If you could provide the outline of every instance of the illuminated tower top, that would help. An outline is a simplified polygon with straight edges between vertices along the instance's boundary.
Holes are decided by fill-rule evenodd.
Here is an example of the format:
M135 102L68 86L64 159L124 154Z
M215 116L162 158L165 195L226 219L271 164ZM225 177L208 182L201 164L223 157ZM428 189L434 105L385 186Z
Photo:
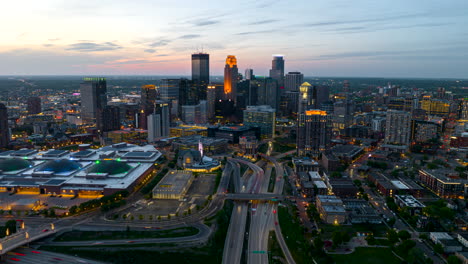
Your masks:
M237 66L237 60L235 56L233 55L228 55L228 56L226 60L226 65L229 65L230 68L234 68L232 67Z

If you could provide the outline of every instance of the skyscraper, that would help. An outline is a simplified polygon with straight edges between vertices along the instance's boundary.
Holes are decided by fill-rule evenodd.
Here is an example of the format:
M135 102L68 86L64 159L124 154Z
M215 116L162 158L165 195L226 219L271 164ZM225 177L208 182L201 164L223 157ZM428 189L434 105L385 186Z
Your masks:
M215 112L216 94L216 86L214 85L208 85L207 88L207 119L213 119L215 116Z
M170 125L170 121L169 104L165 102L161 101L157 101L155 104L155 108L152 114L147 117L148 129L148 142L153 142L160 138L169 136Z
M303 82L303 78L304 78L303 74L299 72L289 72L285 77L285 91L299 91L299 88Z
M209 54L203 53L194 53L196 54L192 54L192 81L197 82L195 83L203 84L206 86L209 82Z
M155 105L158 95L158 93L155 85L143 85L141 88L140 114L140 116L139 127L143 129L147 129L147 117L153 113Z
M4 148L4 147L8 146L10 140L8 122L8 113L7 109L5 105L0 103L0 148Z
M272 64L272 68L270 71L270 77L276 80L277 80L281 87L282 85L283 87L284 79L284 62L283 55L274 55L273 57Z
M279 107L280 94L277 80L272 78L265 78L259 80L260 85L258 88L258 99L257 103L260 105L268 105L277 110Z
M408 146L410 142L411 132L411 115L409 112L393 110L388 110L386 116L385 140L385 144L396 145L404 145Z
M120 109L118 106L110 105L106 105L100 113L100 120L102 120L103 121L99 123L100 127L97 128L102 132L106 132L115 130L119 130L121 125L120 120Z
M245 76L244 76L246 80L252 80L254 77L253 73L253 69L248 68L248 69L245 70Z
M84 78L84 82L80 84L81 96L81 112L83 123L88 124L95 124L96 122L97 127L101 127L98 123L100 122L100 113L107 104L107 92L106 79L98 77L93 77L91 78Z
M28 114L32 115L41 113L41 99L38 97L29 97L27 100L27 108Z
M232 55L229 55L226 60L226 63L224 73L224 90L225 100L230 100L236 103L237 89L238 70L236 57Z
M331 142L332 128L331 116L325 111L313 109L314 110L307 110L301 113L298 113L297 128L297 145L298 155L303 155L310 154L314 156L314 157L318 157L321 152L327 150L330 146Z
M272 108L268 105L260 105L258 106L248 106L243 112L243 120L244 125L254 127L260 127L261 133L262 138L270 138L274 137L275 133L276 119L276 110Z

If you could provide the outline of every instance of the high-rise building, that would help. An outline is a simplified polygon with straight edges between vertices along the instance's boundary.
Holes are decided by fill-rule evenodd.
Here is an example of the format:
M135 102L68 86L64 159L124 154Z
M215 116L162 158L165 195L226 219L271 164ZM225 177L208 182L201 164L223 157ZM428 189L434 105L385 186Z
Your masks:
M27 110L28 114L32 115L41 113L42 112L41 107L41 99L38 97L29 97L27 100Z
M333 127L334 131L338 132L342 131L353 124L354 109L354 105L353 101L346 99L335 102L333 108L334 108L333 121Z
M147 129L147 117L153 113L155 105L155 103L158 97L158 92L155 85L143 85L141 89L140 116L139 128L146 129Z
M329 149L331 143L332 127L331 115L327 114L327 112L321 110L313 109L304 111L302 113L298 113L297 128L297 145L298 155L304 155L309 154L318 157L322 151Z
M215 116L215 112L216 94L216 86L214 85L208 85L207 88L207 119L213 119Z
M196 54L192 54L192 80L196 83L202 84L206 86L209 82L209 54L203 53L194 53Z
M179 79L161 79L160 85L159 87L161 100L163 100L169 102L174 100L178 100L179 96L179 84L181 80Z
M321 108L321 105L326 102L330 100L329 98L330 96L330 91L329 86L323 85L317 85L319 86L315 86L316 92L316 98L315 102L316 108Z
M207 104L206 100L201 100L199 104L195 105L183 105L181 108L181 120L188 124L206 124L207 122Z
M283 87L284 77L284 60L282 55L274 55L273 58L272 63L272 67L270 71L270 77L277 80L281 87L282 85Z
M95 124L99 127L100 118L100 113L107 104L107 87L105 78L95 77L90 78L84 78L84 82L80 84L81 98L81 112L83 123L88 124Z
M167 137L169 136L170 126L170 121L169 104L165 102L161 101L157 101L155 104L155 108L152 114L147 117L148 129L148 142L153 142L160 138Z
M314 108L314 103L313 98L314 100L313 91L313 87L310 83L306 82L305 82L300 85L299 89L299 93L297 113L302 113L310 108Z
M404 145L408 146L410 142L411 134L411 115L409 112L393 110L388 110L386 116L385 140L385 144L396 145Z
M234 104L236 103L237 91L237 84L238 74L237 61L235 56L231 55L229 55L226 60L226 63L224 71L224 92L225 100L230 100L234 102Z
M285 77L285 87L284 85L285 91L299 91L299 87L303 84L303 81L304 77L302 73L298 72L289 72Z
M244 76L246 80L250 80L254 79L253 69L248 68L248 69L245 70L245 76Z
M276 119L276 110L268 105L261 105L257 106L248 106L243 112L243 121L244 125L254 127L260 127L261 133L262 138L270 138L274 137L275 133Z
M276 79L270 78L265 78L263 79L258 79L259 83L257 97L258 95L257 102L260 105L268 105L275 109L279 109L280 98L280 94L278 82Z
M459 111L458 109L459 115L459 119L463 121L468 121L468 98L464 98L466 99L462 99L459 104Z
M179 89L179 103L178 101L179 109L179 114L183 113L182 112L182 107L185 106L194 106L199 104L201 100L206 100L207 92L207 86L204 86L204 93L202 90L200 85L198 85L192 81L184 78L182 78L181 80L180 78Z
M4 147L8 146L10 139L9 133L8 118L8 113L7 109L5 105L0 103L0 148L4 148Z
M120 117L120 109L118 106L110 105L106 105L100 113L100 120L103 120L99 124L98 130L105 132L116 130L118 130L121 128Z

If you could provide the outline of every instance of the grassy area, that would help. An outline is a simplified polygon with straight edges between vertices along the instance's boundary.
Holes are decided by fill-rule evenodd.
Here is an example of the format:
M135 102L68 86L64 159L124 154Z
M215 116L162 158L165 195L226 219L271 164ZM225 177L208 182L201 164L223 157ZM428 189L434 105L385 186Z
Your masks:
M268 190L268 192L273 192L274 190L274 188L276 180L276 171L275 167L272 167L271 173L269 181Z
M320 228L321 229L325 239L330 239L335 231L342 231L346 232L351 236L355 236L357 231L358 232L372 232L374 235L374 237L384 237L386 234L387 228L386 226L382 224L378 225L374 224L364 224L342 225L322 224L321 223Z
M281 264L284 262L281 260L285 260L285 257L281 249L276 237L275 231L270 231L269 234L268 249L270 256L269 258L270 262L268 263L277 264Z
M278 210L279 224L280 224L282 233L288 247L294 259L298 263L309 263L311 257L310 244L309 240L305 238L305 232L304 228L299 221L293 210L291 206L286 207L279 207Z
M373 264L377 263L382 264L398 264L402 261L394 255L389 248L368 248L358 247L354 252L350 254L340 255L332 255L332 256L336 263L345 264Z
M217 225L217 230L206 245L201 247L184 248L180 248L174 251L166 250L162 249L161 246L176 246L173 244L164 244L152 249L136 249L131 247L139 247L142 245L130 245L114 247L98 247L94 246L82 247L63 247L41 246L40 249L67 254L100 261L108 263L123 264L148 264L157 262L163 264L167 263L170 264L217 264L222 262L222 256L225 240L233 206L231 201L225 203L224 207L217 213L216 217L206 221ZM145 245L150 248L153 245Z
M163 238L180 237L196 235L200 231L196 228L192 227L183 227L181 228L171 229L167 230L151 231L90 231L73 231L64 233L57 237L54 241L60 242L69 241L77 241L100 240L125 239L157 238Z

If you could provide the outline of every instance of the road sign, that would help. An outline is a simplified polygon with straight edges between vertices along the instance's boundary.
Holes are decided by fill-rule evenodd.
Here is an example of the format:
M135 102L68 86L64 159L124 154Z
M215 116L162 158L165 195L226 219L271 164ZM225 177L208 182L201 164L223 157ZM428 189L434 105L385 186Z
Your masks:
M252 251L252 253L257 254L265 254L268 252L264 251Z

